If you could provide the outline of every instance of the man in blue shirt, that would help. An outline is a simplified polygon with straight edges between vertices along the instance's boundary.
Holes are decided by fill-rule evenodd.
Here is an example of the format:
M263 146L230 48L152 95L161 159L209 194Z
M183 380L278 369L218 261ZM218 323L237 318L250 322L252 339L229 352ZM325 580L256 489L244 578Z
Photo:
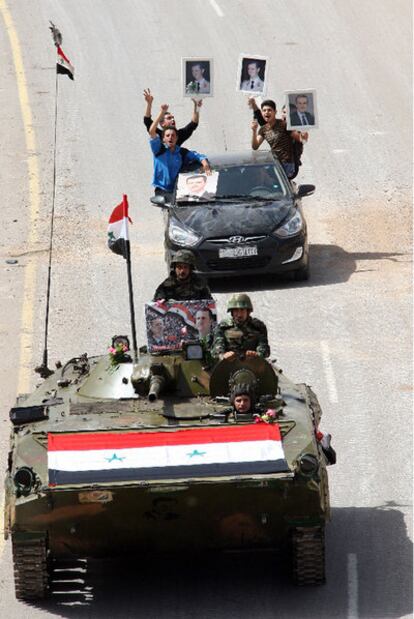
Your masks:
M152 184L155 188L155 195L161 195L172 192L174 188L175 182L180 171L183 167L193 162L198 161L207 175L211 175L211 170L207 159L205 155L189 150L177 145L177 129L174 127L168 127L163 130L161 139L157 133L157 128L160 121L168 109L168 104L163 104L158 115L154 120L149 130L150 140L150 145L153 155L154 171Z

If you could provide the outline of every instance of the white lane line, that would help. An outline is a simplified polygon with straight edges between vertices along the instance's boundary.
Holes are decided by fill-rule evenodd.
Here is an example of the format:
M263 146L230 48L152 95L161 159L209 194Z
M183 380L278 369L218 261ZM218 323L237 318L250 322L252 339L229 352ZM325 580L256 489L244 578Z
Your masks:
M224 15L224 14L221 8L216 1L217 0L209 0L210 3L213 8L219 17L223 17Z
M347 619L358 619L358 566L357 555L353 553L348 555L347 567L348 589L348 608Z
M325 339L321 341L322 356L324 369L328 388L329 396L332 403L338 403L338 396L335 377L330 354L329 345Z

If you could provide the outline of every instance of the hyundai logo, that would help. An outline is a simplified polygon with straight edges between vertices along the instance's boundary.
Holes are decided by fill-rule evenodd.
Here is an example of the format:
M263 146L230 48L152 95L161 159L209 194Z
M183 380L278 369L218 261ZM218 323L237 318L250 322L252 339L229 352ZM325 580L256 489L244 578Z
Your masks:
M231 243L238 244L242 243L245 241L245 237L241 236L232 236L228 238Z

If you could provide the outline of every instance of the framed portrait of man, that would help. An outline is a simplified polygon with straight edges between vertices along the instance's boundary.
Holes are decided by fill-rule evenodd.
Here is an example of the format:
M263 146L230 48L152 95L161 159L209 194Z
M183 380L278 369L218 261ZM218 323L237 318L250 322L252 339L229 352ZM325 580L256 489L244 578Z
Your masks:
M307 130L319 127L318 126L318 120L316 98L316 90L309 90L291 91L285 93L285 101L287 113L287 128L290 130Z
M256 94L261 95L265 94L266 88L266 81L268 62L268 57L243 54L241 54L239 58L236 89L241 92L244 92L252 95Z
M176 200L178 202L204 202L214 200L216 195L219 172L213 171L209 177L203 172L197 172L183 173L179 174L177 183Z
M210 58L182 58L182 81L183 97L200 98L209 97L213 96L213 60Z
M217 320L217 314L215 301L208 299L193 301L158 301L147 303L145 307L145 314L148 349L150 353L181 350L184 342L198 340L210 343Z

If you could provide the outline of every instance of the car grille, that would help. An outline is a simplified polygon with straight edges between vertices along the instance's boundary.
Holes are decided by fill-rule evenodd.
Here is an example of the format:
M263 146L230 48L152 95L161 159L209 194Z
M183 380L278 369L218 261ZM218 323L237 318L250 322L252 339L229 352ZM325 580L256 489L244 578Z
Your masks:
M218 238L214 238L206 239L206 242L213 244L230 244L235 245L240 243L242 244L256 242L266 238L266 235L262 235L250 236L243 237L243 241L235 242L229 239L239 236L237 235L233 235L230 237Z
M209 269L218 271L252 269L265 267L270 262L271 258L266 256L254 256L250 257L233 259L228 259L210 260L206 262Z

